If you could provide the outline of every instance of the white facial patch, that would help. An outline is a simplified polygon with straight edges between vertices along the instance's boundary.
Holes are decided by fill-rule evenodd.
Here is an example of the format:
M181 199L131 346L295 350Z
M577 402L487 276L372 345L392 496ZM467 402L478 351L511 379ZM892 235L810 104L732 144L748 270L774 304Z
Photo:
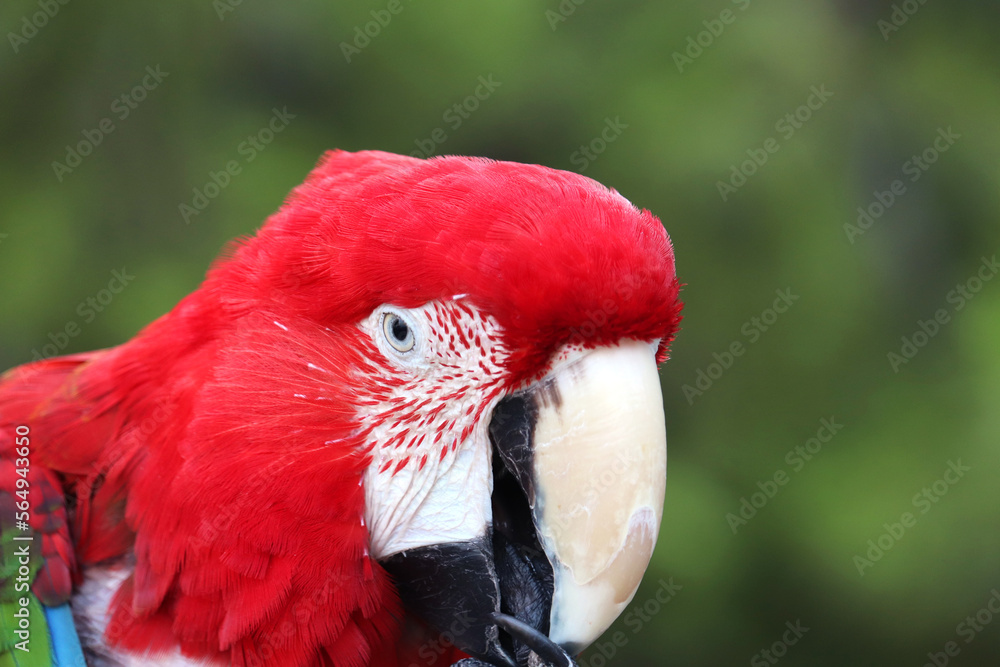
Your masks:
M493 409L500 397L501 365L505 354L500 343L500 326L462 299L429 303L417 309L379 308L362 325L385 358L364 381L377 383L376 398L362 408L362 427L372 429L366 439L373 444L364 480L366 504L365 521L369 532L371 555L378 560L415 547L468 540L482 535L492 519L491 500L492 487L491 450L488 428ZM403 318L417 340L410 351L400 352L382 337L388 335L384 324L386 316Z
M375 455L365 477L366 515L370 535L372 555L377 559L420 546L469 540L484 534L484 528L492 522L491 501L492 488L491 447L486 433L477 433L440 459L439 455L428 459L422 470L415 465L405 465L396 472L391 468L379 471L383 457L392 465L395 459Z

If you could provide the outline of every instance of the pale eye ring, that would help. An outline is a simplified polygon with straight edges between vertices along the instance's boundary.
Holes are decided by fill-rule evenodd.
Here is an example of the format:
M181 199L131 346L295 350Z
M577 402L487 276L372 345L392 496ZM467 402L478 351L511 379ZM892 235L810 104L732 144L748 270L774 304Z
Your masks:
M387 342L397 351L403 353L408 352L414 348L415 340L413 329L402 317L394 313L390 312L384 315L382 319L382 331Z

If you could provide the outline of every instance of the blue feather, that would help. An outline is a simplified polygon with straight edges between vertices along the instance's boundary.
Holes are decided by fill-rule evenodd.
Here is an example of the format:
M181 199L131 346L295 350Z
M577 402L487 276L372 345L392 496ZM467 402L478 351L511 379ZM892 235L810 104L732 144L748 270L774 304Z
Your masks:
M52 646L53 667L86 667L86 662L84 658L72 613L67 603L57 607L43 607L46 619L49 627Z

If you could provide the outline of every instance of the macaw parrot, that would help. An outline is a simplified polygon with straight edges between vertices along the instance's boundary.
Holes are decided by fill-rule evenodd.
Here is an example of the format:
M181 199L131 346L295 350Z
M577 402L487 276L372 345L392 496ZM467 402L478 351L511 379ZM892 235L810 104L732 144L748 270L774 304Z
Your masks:
M129 341L115 348L43 360L12 369L0 378L0 624L0 665L183 666L565 666L604 631L631 600L650 559L661 523L666 473L666 436L658 369L679 326L681 305L671 243L659 219L591 179L541 166L463 157L411 158L386 152L329 152L253 237L238 241L214 264L200 287Z

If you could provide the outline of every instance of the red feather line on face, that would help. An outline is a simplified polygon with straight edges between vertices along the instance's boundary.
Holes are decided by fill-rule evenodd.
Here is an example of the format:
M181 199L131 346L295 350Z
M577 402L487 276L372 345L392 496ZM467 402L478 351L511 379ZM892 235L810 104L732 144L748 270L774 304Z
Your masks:
M672 247L658 220L592 180L542 167L464 158L421 160L375 152L329 153L255 238L233 247L198 290L128 343L112 350L30 364L0 379L0 434L29 423L36 446L32 470L77 499L63 523L61 507L48 507L44 548L52 599L69 594L65 572L135 552L136 570L116 596L106 637L112 644L141 651L173 651L231 661L232 665L319 665L333 657L339 665L394 665L400 633L416 632L401 642L416 647L424 634L402 616L393 584L369 556L362 479L376 446L374 414L400 385L387 379L385 360L357 324L384 303L410 308L464 294L455 307L489 315L499 331L493 337L462 332L449 345L450 352L474 351L494 380L467 409L453 415L423 392L401 402L424 433L399 447L395 466L423 468L446 456L499 394L543 372L555 350L566 344L591 347L628 338L660 341L662 359L681 319ZM462 367L443 370L442 386L462 380ZM432 316L443 331L450 323L443 309ZM78 564L65 547L72 534ZM0 453L6 460L10 443L0 438Z
M484 414L501 395L505 381L502 368L495 360L507 356L497 324L459 299L431 303L410 313L422 323L416 335L422 338L421 363L419 373L385 360L375 363L379 373L366 377L365 382L383 387L379 402L367 402L360 411L362 422L375 426L368 438L375 443L373 452L379 472L390 472L393 477L411 462L420 470L426 465L428 455L440 450L440 461L467 439ZM466 332L483 332L489 342L476 345L472 345Z

